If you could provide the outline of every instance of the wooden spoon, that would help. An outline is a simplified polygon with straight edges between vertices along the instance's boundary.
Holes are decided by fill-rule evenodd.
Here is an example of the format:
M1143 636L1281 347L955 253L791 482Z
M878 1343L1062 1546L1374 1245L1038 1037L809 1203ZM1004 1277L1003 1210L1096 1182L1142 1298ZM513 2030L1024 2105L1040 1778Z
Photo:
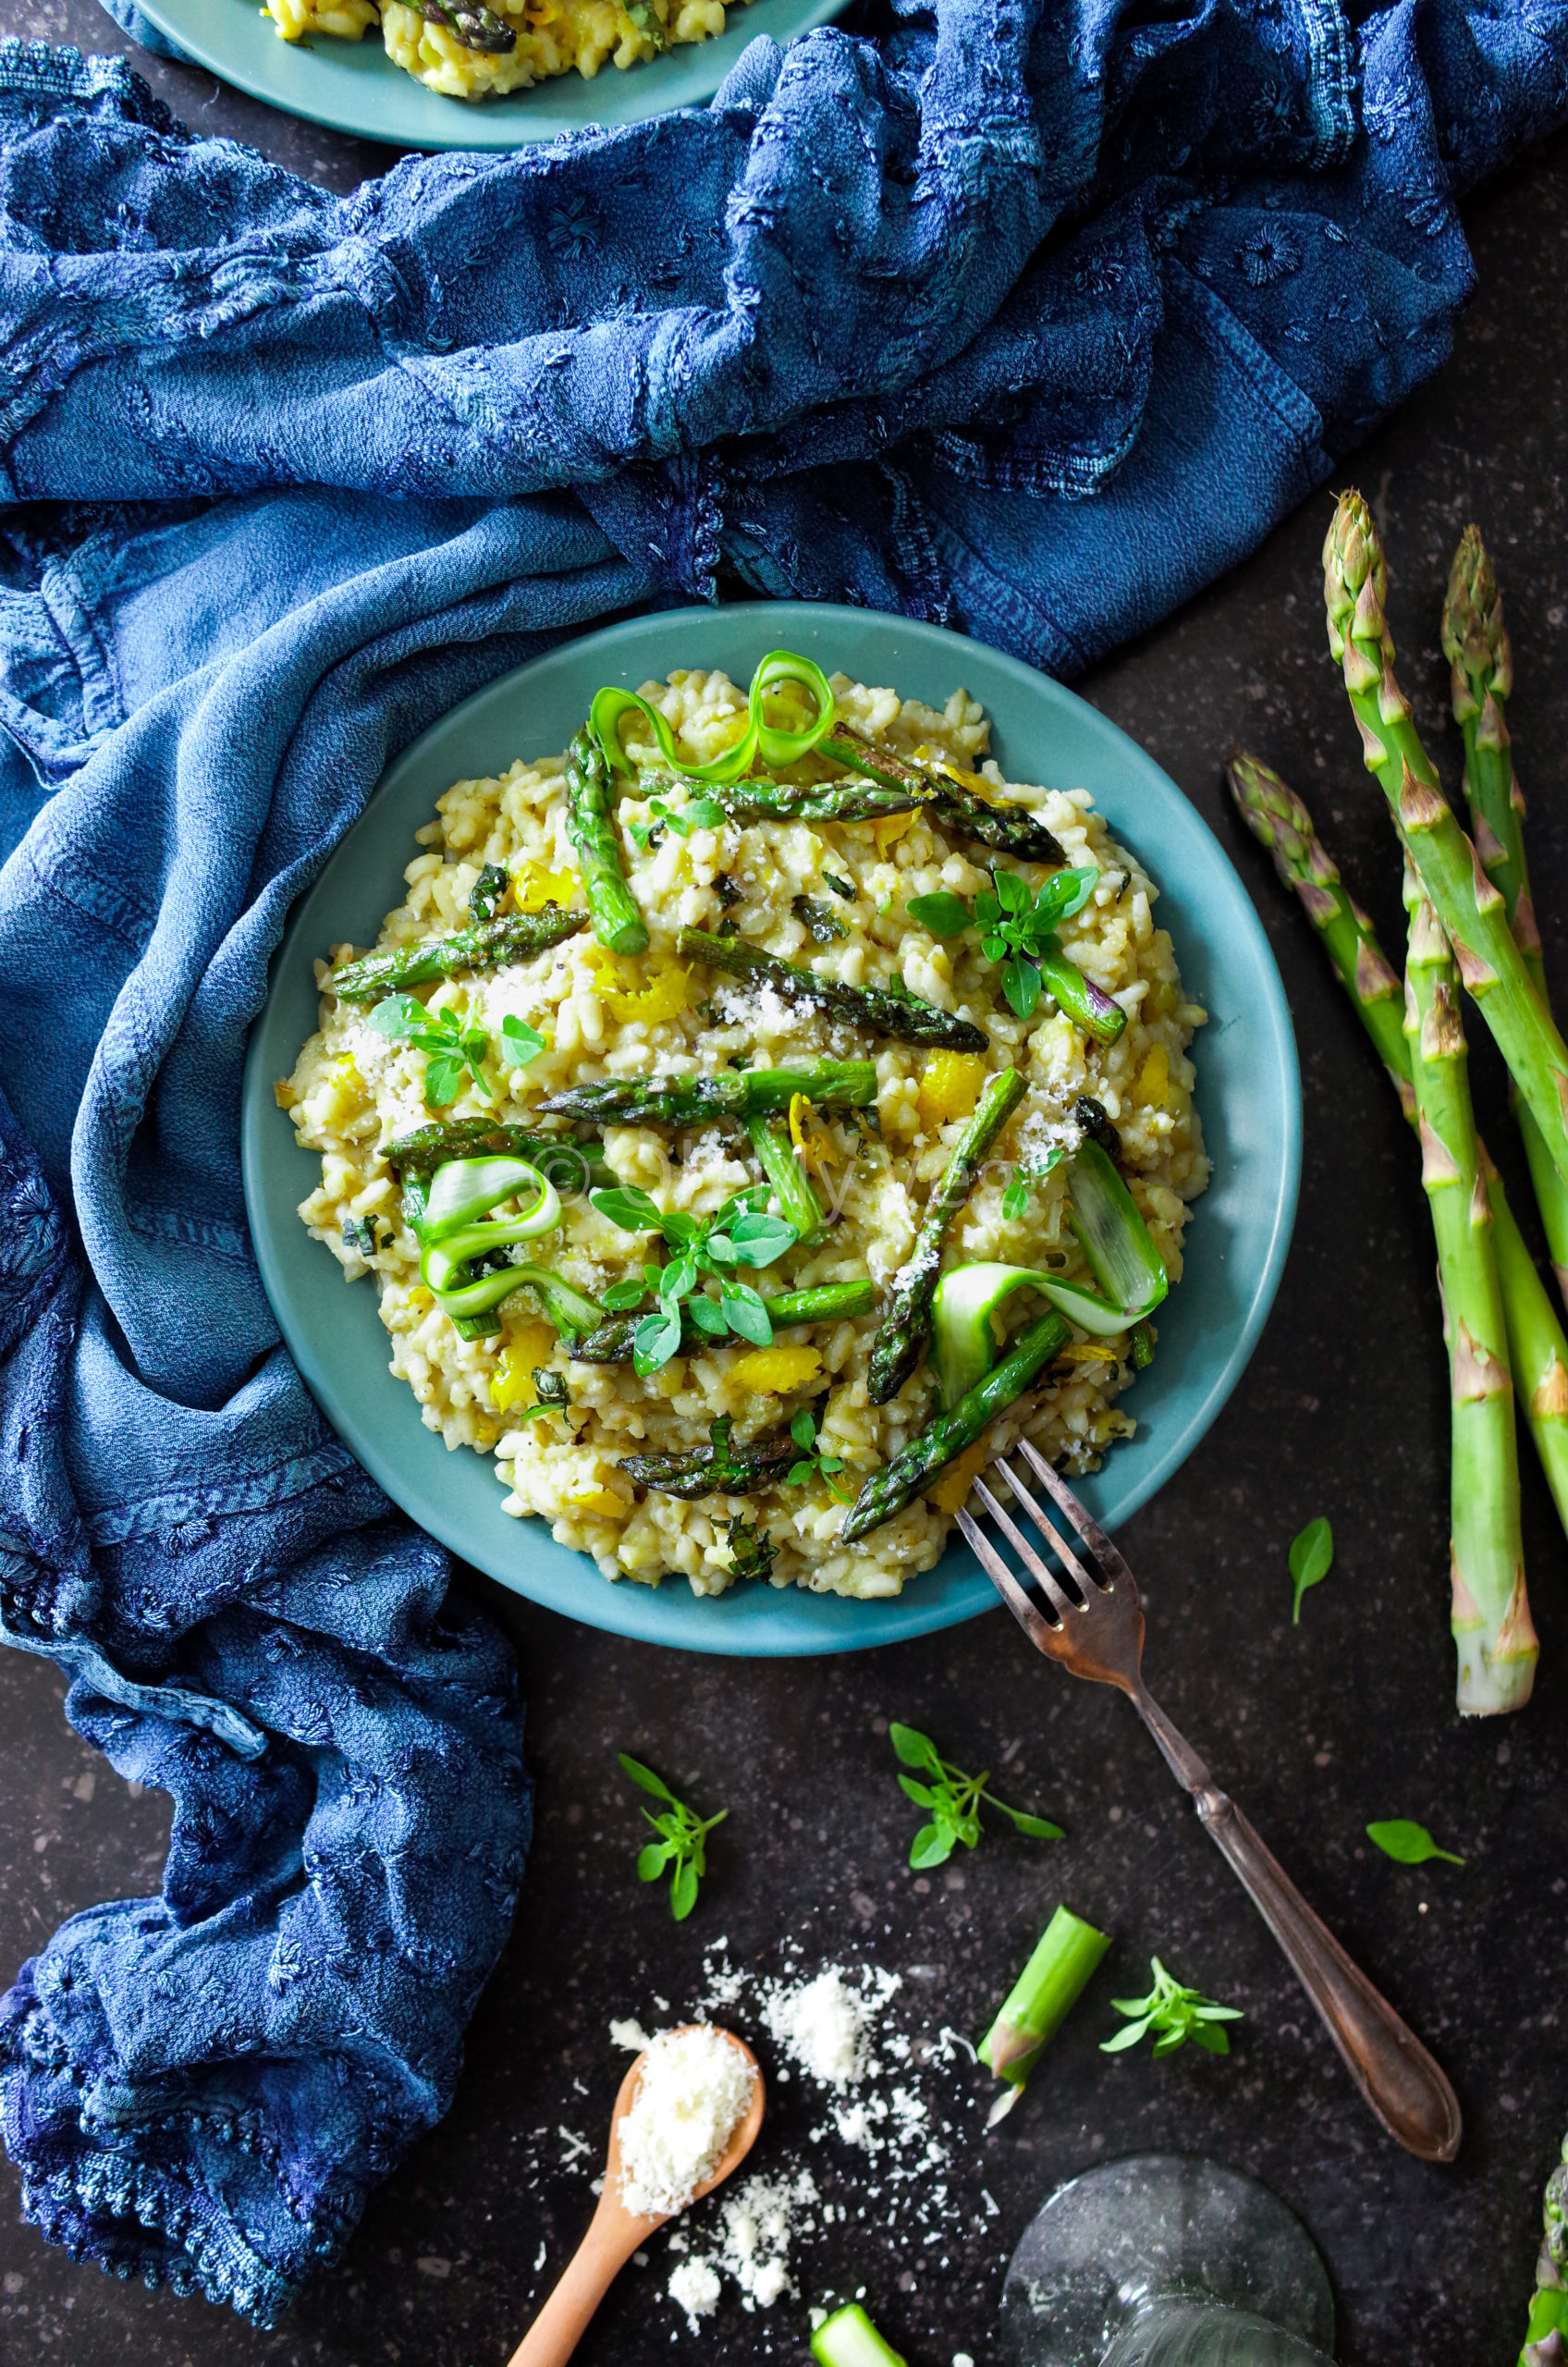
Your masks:
M616 2099L601 2196L592 2222L579 2248L507 2367L565 2367L611 2282L629 2259L673 2214L634 2217L627 2209L621 2193L620 2122L629 2112L648 2058L644 2051L629 2069ZM699 2201L729 2177L750 2151L760 2129L766 2101L764 2079L752 2051L730 2031L717 2033L738 2051L756 2075L751 2103L714 2169L691 2198Z

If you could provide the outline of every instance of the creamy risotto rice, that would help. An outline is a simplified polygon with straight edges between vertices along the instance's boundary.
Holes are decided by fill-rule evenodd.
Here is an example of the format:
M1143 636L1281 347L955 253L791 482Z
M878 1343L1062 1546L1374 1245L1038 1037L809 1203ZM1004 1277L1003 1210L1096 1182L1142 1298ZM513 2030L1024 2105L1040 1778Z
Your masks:
M322 35L353 41L379 31L388 56L406 72L438 94L468 100L521 90L573 69L591 80L607 59L625 69L669 47L700 42L725 31L725 0L485 0L491 15L516 35L512 48L493 52L465 43L447 27L398 0L267 0L267 10L284 39L293 42Z
M1190 1204L1208 1179L1187 1049L1205 1014L1186 1000L1148 876L1109 835L1086 791L1006 782L988 756L986 716L961 690L939 710L833 677L838 716L907 754L958 765L1048 825L1072 864L1100 867L1092 901L1060 929L1065 951L1128 1015L1114 1044L1088 1038L1045 994L1026 1022L1014 1016L974 937L940 944L906 914L908 900L944 889L968 900L990 886L984 855L918 812L869 823L775 821L655 834L643 852L627 826L652 818L633 793L619 808L626 875L652 941L637 958L612 955L586 931L527 960L419 989L429 1012L451 1012L496 1041L508 1014L539 1031L546 1049L525 1067L485 1066L495 1105L468 1083L443 1117L526 1119L545 1097L577 1082L799 1065L818 1058L875 1060L876 1100L866 1111L813 1112L803 1141L829 1228L751 1280L763 1294L870 1275L882 1292L910 1253L923 1206L990 1069L1021 1068L1028 1088L947 1241L943 1266L988 1258L1092 1282L1067 1218L1067 1161L1031 1187L1021 1213L1003 1210L1008 1184L1054 1145L1077 1141L1076 1097L1093 1093L1119 1129L1128 1185L1175 1284ZM699 1595L723 1591L736 1577L728 1524L743 1517L772 1548L771 1583L864 1597L890 1595L937 1561L974 1471L1023 1431L1064 1471L1083 1474L1135 1425L1117 1401L1133 1376L1129 1336L1078 1341L926 1493L851 1549L838 1542L846 1510L822 1476L749 1496L687 1501L639 1489L620 1467L626 1454L691 1451L727 1416L738 1442L775 1431L810 1405L849 1494L922 1429L937 1404L925 1363L888 1404L869 1403L866 1368L878 1315L778 1333L772 1348L707 1342L641 1380L629 1365L576 1363L526 1287L503 1303L493 1338L463 1340L426 1290L385 1147L428 1122L423 1054L379 1034L331 982L358 949L343 944L318 966L322 1023L277 1095L323 1171L300 1216L353 1283L370 1277L399 1374L448 1446L492 1455L508 1515L540 1516L610 1578L684 1576ZM439 801L377 946L393 949L462 927L482 865L505 866L520 910L579 897L559 755L517 764L501 779L458 781ZM974 1057L885 1041L676 957L677 930L725 921L772 953L860 987L889 980L984 1028L990 1049ZM606 1127L607 1163L665 1208L706 1216L761 1173L741 1131ZM561 1232L516 1251L597 1299L655 1252L575 1196L565 1198ZM721 673L681 672L644 688L694 762L733 743L747 700ZM829 899L848 935L818 946L793 908L799 898ZM540 1396L536 1372L565 1380L565 1409L520 1420ZM1001 1311L1009 1333L1038 1316L1038 1301L1020 1291Z

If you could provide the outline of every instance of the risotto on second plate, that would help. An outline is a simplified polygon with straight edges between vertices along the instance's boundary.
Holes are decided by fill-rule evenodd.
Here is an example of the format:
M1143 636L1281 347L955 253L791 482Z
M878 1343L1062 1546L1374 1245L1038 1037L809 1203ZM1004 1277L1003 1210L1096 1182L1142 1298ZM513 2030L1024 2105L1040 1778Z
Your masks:
M1145 871L1115 841L1086 791L1008 782L987 756L987 719L961 690L939 710L837 676L828 706L867 779L815 755L714 793L643 765L606 809L610 864L647 947L617 953L593 930L562 755L517 762L503 778L458 781L439 801L375 950L393 956L474 926L479 914L533 914L575 932L522 957L419 982L412 999L348 1000L349 944L317 964L322 1022L276 1094L323 1172L299 1213L352 1282L370 1277L399 1374L448 1446L493 1456L509 1515L540 1516L610 1578L682 1576L703 1595L747 1576L858 1597L889 1596L937 1561L974 1471L1023 1431L1064 1471L1083 1474L1135 1425L1117 1402L1158 1335L1101 1296L1073 1196L1091 1135L1133 1228L1176 1282L1190 1206L1208 1179L1187 1049L1205 1014L1187 1000ZM967 1331L972 1380L1036 1330L1052 1279L1080 1294L1029 1387L867 1527L861 1513L932 1437L946 1380L929 1346L888 1395L877 1333L919 1298L923 1220L944 1277L980 1278L996 1302ZM548 1233L478 1257L479 1233L446 1233L471 1263L432 1262L423 1221L472 1145L525 1127L580 1147ZM1047 983L1021 992L998 923L967 925L1002 889L1011 914L1067 867L1087 901L1057 925L1058 982L1070 1004L1089 996L1099 1021L1072 1015ZM695 767L738 742L749 702L722 673L677 672L642 693L669 726L679 763ZM815 1086L775 1095L771 1120L681 1122L671 1093L697 1078L717 1093L766 1069ZM835 817L834 797L901 777L965 784L966 816L924 795L870 818ZM949 1171L1000 1071L1020 1098L975 1168ZM1013 861L974 840L999 815L1056 839L1053 863ZM899 1026L900 1009L941 1040L903 1041L858 1022L859 1002ZM811 814L753 816L746 796L810 803ZM611 1110L590 1142L578 1123L595 1103ZM800 979L849 992L814 1003Z
M267 0L267 10L284 39L296 43L315 35L354 41L379 31L387 55L401 69L436 93L467 101L519 91L573 69L591 80L607 59L625 69L674 46L698 43L725 31L725 0L486 0L483 7L459 6L452 0Z

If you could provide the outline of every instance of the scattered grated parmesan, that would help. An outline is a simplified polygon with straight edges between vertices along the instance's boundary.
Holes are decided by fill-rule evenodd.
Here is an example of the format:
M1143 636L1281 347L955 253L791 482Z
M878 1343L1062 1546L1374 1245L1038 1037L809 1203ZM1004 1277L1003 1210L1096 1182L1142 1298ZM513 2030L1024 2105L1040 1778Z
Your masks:
M847 1987L842 1968L831 1966L798 1988L776 1985L764 2010L768 2031L793 2062L822 2085L839 2088L858 2084L872 2067L867 2034L876 2017L901 1983L896 1975L874 1971L858 1993Z
M699 2320L713 2313L717 2305L722 2290L719 2276L709 2262L699 2257L681 2260L670 2276L668 2287L669 2297L685 2312L691 2332L699 2332Z
M723 2032L705 2023L659 2033L653 2041L629 2111L619 2122L622 2201L634 2217L664 2217L683 2210L714 2170L752 2101L757 2075Z

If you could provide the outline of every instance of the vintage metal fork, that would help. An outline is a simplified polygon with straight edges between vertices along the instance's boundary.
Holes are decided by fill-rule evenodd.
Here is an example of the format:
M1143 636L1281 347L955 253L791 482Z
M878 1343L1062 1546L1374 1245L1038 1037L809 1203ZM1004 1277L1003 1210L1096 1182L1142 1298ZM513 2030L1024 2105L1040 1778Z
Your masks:
M1174 1775L1194 1798L1199 1817L1261 1913L1325 2024L1367 2103L1397 2140L1423 2160L1450 2162L1461 2142L1461 2115L1455 2093L1441 2069L1304 1900L1254 1830L1150 1695L1140 1672L1145 1625L1136 1583L1121 1554L1043 1456L1024 1439L1017 1448L1076 1538L1076 1551L1006 1458L990 1466L1004 1477L1019 1505L1056 1553L1072 1587L1047 1566L982 1478L972 1491L1013 1547L1054 1616L1047 1614L966 1508L957 1515L961 1529L1019 1624L1040 1650L1079 1676L1117 1686L1132 1699Z

